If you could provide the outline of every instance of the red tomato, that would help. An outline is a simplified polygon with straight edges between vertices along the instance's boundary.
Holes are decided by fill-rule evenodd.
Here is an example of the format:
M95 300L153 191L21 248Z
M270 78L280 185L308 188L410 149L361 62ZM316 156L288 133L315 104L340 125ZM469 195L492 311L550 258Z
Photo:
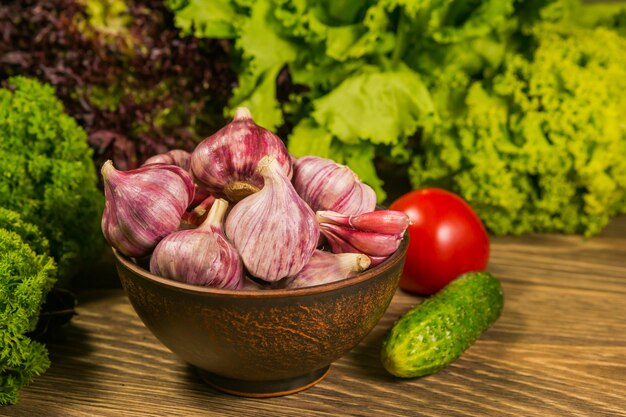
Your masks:
M405 291L421 294L433 294L460 275L466 272L484 270L489 260L489 239L483 224L468 203L454 193L432 187L407 193L391 204L390 209L401 211L407 214L411 220L408 230L410 240L402 277L399 286Z

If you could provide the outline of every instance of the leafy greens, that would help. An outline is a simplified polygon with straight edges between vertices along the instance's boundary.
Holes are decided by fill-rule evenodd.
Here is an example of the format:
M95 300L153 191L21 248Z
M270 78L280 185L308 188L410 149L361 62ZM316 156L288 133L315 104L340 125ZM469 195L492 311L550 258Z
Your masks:
M602 8L583 21L580 0L371 0L367 1L293 0L213 0L211 5L229 13L212 14L210 19L198 12L208 0L169 1L183 34L233 39L239 53L239 83L229 104L229 111L242 104L249 107L258 123L288 136L289 150L296 156L315 154L347 164L376 189L381 202L394 183L385 185L380 177L397 177L397 171L406 171L414 187L438 185L456 191L476 207L489 229L496 233L520 233L531 231L598 232L610 216L625 210L621 162L611 158L601 162L600 155L621 151L626 137L616 118L626 90L617 87L625 78L620 70L626 50L614 32L600 29L587 33L581 26L602 26L618 29L623 19L621 7ZM582 40L585 35L613 43L609 49ZM570 120L570 129L558 125L558 120Z
M17 403L19 390L31 381L33 377L46 371L50 364L46 348L42 344L31 339L27 334L35 329L40 309L48 292L56 282L56 269L53 259L47 255L48 242L34 225L24 222L18 214L0 206L0 405Z
M65 285L83 265L99 256L104 244L100 230L100 219L103 207L103 197L97 186L97 178L85 132L66 114L60 101L56 98L52 87L24 77L9 78L6 88L0 88L0 206L20 213L24 220L37 226L50 243L50 253L56 260L59 270L59 283Z

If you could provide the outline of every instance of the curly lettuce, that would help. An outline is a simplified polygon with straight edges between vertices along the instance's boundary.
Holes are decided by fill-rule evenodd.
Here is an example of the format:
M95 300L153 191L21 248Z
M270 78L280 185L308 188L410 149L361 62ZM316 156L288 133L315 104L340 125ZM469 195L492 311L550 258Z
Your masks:
M20 389L27 384L36 376L46 371L50 364L46 348L40 343L29 339L28 332L35 330L40 309L47 294L56 281L56 271L53 259L47 255L48 243L35 226L24 221L17 213L0 207L0 404L12 404L17 402Z
M230 102L230 109L242 105L249 107L258 124L276 130L286 124L294 128L288 138L289 149L296 156L311 154L329 157L347 164L366 182L375 188L380 202L386 195L375 161L387 160L406 165L413 152L415 136L420 130L436 121L436 110L428 86L448 64L479 71L486 66L498 66L505 50L497 42L505 39L514 24L514 0L487 0L469 3L461 0L442 0L426 2L411 0L385 0L366 2L339 1L265 0L254 2L236 0L212 2L202 0L170 1L179 26L184 32L203 37L232 37L241 57L238 85ZM208 16L198 10L203 4L235 13L226 20L218 13ZM233 33L218 35L224 23L229 23ZM285 81L288 77L291 83L284 94ZM459 53L464 51L463 60L459 61Z
M15 77L8 80L6 88L0 89L0 179L0 206L19 212L24 220L37 226L50 243L50 252L58 264L60 284L66 284L83 265L98 256L104 244L100 230L100 220L103 207L103 197L97 186L97 179L91 151L87 143L86 134L71 117L65 114L61 102L56 98L52 87L24 77Z
M423 155L415 159L410 171L414 187L439 186L455 190L475 208L490 230L498 234L517 234L534 231L596 234L609 222L610 217L626 210L626 129L624 122L626 101L626 40L606 29L588 29L558 24L546 24L535 27L532 34L537 46L530 58L517 54L508 55L503 70L490 82L473 82L469 88L460 111L423 136Z
M473 203L493 233L553 231L596 233L610 216L622 210L622 167L615 155L622 155L623 137L616 112L623 104L623 42L610 31L586 32L585 26L622 27L623 7L615 6L581 10L581 0L375 0L363 2L316 0L219 0L220 7L233 11L231 37L239 54L239 84L229 106L247 105L261 125L288 134L288 148L295 155L316 154L347 164L376 191L380 202L393 187L399 172L407 171L414 187L439 185L459 192ZM220 25L190 11L207 0L182 1L175 10L180 25L190 33L204 25L219 29Z

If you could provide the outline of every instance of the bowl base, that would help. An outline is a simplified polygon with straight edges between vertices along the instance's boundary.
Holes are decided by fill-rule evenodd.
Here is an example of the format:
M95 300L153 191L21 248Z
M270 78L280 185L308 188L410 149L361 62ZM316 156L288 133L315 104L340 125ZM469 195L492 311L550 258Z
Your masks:
M262 398L282 396L293 394L311 387L319 382L328 374L330 366L327 366L318 370L308 374L292 378L268 381L250 381L228 378L217 375L198 368L197 369L202 379L210 386L220 391L233 395L247 397Z

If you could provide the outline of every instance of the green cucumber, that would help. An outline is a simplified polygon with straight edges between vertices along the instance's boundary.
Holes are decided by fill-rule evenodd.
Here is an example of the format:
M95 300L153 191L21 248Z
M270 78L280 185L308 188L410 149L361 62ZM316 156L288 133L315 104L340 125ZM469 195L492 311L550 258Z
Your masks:
M382 346L381 359L384 367L393 375L406 378L423 376L437 372L454 361L477 340L479 336L497 320L503 308L503 294L500 282L487 272L472 272L460 276L434 295L402 316L385 335Z

